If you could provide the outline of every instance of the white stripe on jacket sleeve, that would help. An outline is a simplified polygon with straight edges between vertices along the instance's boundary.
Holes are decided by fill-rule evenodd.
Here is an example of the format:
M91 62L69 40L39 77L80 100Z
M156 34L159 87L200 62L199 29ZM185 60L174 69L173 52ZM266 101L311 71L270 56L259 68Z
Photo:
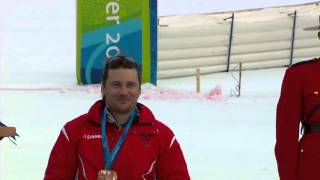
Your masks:
M171 141L169 148L170 149L176 139L176 137L174 136Z
M78 156L82 167L83 173L84 174L82 174L85 179L87 180L88 178L86 174L86 173L83 161L82 160L82 159L78 153Z
M62 130L61 130L67 140L69 141L69 138L65 128L63 126Z

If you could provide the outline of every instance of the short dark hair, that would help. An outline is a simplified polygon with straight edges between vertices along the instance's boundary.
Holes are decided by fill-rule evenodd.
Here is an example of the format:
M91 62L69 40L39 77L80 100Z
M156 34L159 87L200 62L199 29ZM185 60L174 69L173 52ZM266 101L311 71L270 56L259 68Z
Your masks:
M121 68L130 69L135 69L137 72L139 84L140 87L141 85L141 69L137 62L132 58L127 56L117 55L119 56L114 56L110 58L107 58L106 61L105 67L102 74L102 79L101 84L102 82L103 86L108 78L108 73L110 69L117 69Z

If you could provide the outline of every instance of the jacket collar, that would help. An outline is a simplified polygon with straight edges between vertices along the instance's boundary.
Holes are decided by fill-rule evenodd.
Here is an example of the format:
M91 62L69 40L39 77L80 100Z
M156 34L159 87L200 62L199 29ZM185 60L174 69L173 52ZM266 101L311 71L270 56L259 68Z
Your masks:
M88 112L88 121L100 125L101 123L101 116L103 109L105 106L103 101L101 100L96 101L91 107ZM140 124L141 122L142 124L147 123L147 124L152 123L155 119L154 115L153 114L149 108L144 105L138 102L137 107L139 111L138 116L138 120L136 121Z

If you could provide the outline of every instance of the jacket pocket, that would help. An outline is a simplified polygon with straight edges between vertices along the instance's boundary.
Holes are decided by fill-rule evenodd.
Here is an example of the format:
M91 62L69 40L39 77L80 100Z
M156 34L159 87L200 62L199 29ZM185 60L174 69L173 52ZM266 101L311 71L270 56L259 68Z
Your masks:
M305 107L304 111L305 111L304 117L305 119L309 119L318 120L320 123L320 90L316 89L315 90L311 90L307 91L306 95L305 96L305 100L304 107Z
M320 164L320 134L316 133L318 134L308 134L304 136L301 140L299 144L299 161L298 165L299 171L299 180L311 180L320 179L320 174L319 170Z

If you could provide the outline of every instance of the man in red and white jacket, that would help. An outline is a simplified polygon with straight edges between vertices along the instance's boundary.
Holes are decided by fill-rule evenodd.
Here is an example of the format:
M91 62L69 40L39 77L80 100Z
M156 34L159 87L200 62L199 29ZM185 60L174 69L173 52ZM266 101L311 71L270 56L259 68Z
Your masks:
M103 99L96 102L87 113L69 122L63 127L51 153L45 175L44 180L59 179L63 180L80 179L97 180L95 179L108 180L107 174L115 174L113 178L122 180L147 179L169 180L171 179L180 180L190 179L186 163L182 152L180 146L171 130L165 125L159 121L157 121L151 111L145 106L137 102L141 89L141 79L138 65L131 58L124 56L115 56L107 61L102 78L101 90ZM103 127L103 119L106 119L106 123ZM118 146L119 150L115 150Z

